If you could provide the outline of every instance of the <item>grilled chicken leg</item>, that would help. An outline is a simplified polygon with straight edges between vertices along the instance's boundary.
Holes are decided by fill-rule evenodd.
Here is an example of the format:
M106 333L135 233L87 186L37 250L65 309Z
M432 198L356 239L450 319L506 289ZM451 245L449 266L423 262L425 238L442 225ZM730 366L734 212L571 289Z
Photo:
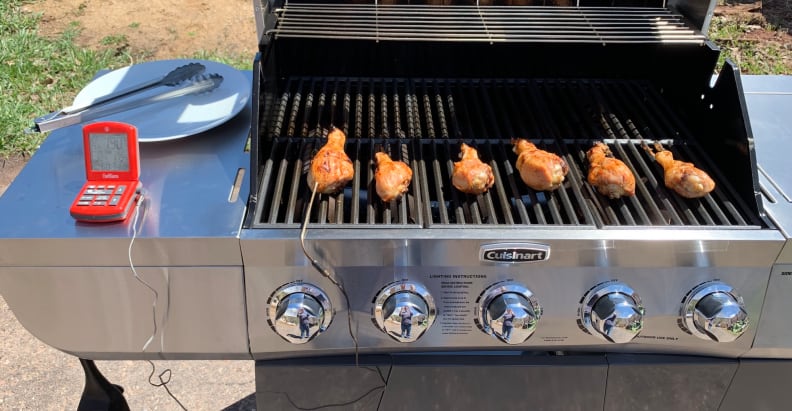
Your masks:
M592 186L596 187L599 193L612 199L616 199L625 196L633 196L635 193L635 177L629 168L620 160L613 158L612 154L608 146L601 142L597 142L593 147L588 150L587 157L590 164L589 166L588 181Z
M513 139L512 142L514 146L513 150L518 156L516 162L516 166L523 181L531 188L538 191L549 191L557 189L562 185L569 168L565 160L555 154L539 149L532 143L524 139Z
M702 170L697 168L691 163L675 160L671 151L665 150L660 143L654 143L655 152L648 146L644 144L644 149L664 168L664 180L665 186L673 190L685 198L697 198L702 197L711 192L715 188L715 183L707 173Z
M324 194L331 194L340 190L353 178L354 172L353 164L344 151L344 147L346 136L340 129L333 128L327 136L327 142L315 155L310 165L307 180L310 189L313 189L315 183L317 183L317 192Z
M480 160L476 149L462 143L460 156L461 160L454 163L454 169L452 175L452 185L464 193L476 195L486 192L494 183L494 176L491 167Z
M393 161L385 152L376 152L375 157L377 168L375 174L375 182L376 192L385 203L397 199L407 192L411 181L413 172L408 165L400 161Z

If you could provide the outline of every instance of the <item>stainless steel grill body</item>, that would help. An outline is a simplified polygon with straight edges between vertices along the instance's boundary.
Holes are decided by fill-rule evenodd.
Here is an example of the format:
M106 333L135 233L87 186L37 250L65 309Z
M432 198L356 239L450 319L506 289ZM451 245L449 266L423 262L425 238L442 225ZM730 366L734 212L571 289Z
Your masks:
M0 199L0 292L20 323L33 335L52 346L81 358L109 360L121 359L202 358L249 359L243 269L238 240L248 187L240 180L237 184L239 198L232 196L238 171L247 169L249 158L244 149L251 120L248 110L218 128L183 140L141 145L141 176L145 199L138 222L138 233L130 254L139 276L156 290L157 298L134 277L129 258L133 219L114 224L77 224L68 212L68 206L85 181L80 126L69 127L52 132Z
M458 350L463 349L490 350L514 349L480 330L475 321L479 295L491 285L504 280L514 280L526 285L534 294L544 310L535 333L518 349L544 351L568 350L579 351L682 353L737 358L750 350L756 328L733 343L723 344L702 340L683 331L678 324L682 298L698 284L718 278L739 289L749 312L760 313L769 271L783 243L777 232L663 230L595 231L534 229L530 230L466 230L442 229L427 231L403 230L338 230L310 229L308 246L332 267L347 289L352 303L354 322L362 353L381 353ZM333 301L342 304L343 296L305 260L294 237L297 230L243 230L241 242L244 259L251 351L256 359L354 353L354 347L346 326L346 308L340 305L330 328L306 345L292 345L274 333L265 315L269 298L280 285L301 281L321 287ZM646 311L644 330L632 343L619 345L606 342L581 330L578 323L581 300L589 289L607 280L619 280L631 286L641 295ZM434 325L417 342L406 344L388 339L372 322L373 298L384 285L404 279L422 283L434 297L439 313ZM508 266L483 264L478 258L481 245L506 242L536 243L550 245L551 257L548 261ZM759 321L755 314L751 314L752 325Z
M786 116L792 96L792 86L788 83L789 77L781 76L751 76L746 82L746 99L749 104L752 125L758 138L757 155L761 188L767 199L766 208L769 217L784 235L787 239L773 267L770 277L761 319L758 325L758 333L752 348L747 355L753 357L776 358L788 358L792 349L792 325L788 316L790 305L789 293L792 289L789 280L792 275L792 245L789 240L792 236L792 183L789 171L788 156L785 150L776 149L788 144L792 129L788 121L779 121Z
M519 347L532 351L643 352L706 355L737 358L750 352L771 269L783 245L783 235L765 215L751 133L738 71L727 63L714 84L709 84L719 51L705 37L710 15L698 4L576 4L571 7L485 4L330 4L256 2L262 53L254 68L254 92L259 103L254 109L250 208L241 234L252 355L258 359L351 354L355 349L345 322L350 309L361 352L371 354L457 350L513 350L480 322L481 293L506 280L525 286L538 303L536 331ZM717 280L738 291L751 330L732 343L718 343L696 337L687 327L683 305L699 285ZM335 304L333 324L301 345L272 331L278 318L264 316L280 288L303 282L322 289ZM641 296L639 336L625 344L610 343L588 328L582 313L586 293L601 284L616 280ZM387 284L418 284L432 295L438 314L434 324L415 342L391 338L375 326L381 319L372 302ZM307 167L331 125L347 133L345 150L356 168L354 180L338 194L320 195L306 216L311 194L305 182ZM511 138L523 137L564 158L571 168L562 189L540 193L524 185L515 169ZM606 200L587 181L586 150L596 141L603 141L637 176L636 197ZM692 162L712 174L718 189L701 199L686 200L664 186L662 170L642 145L658 140L679 160ZM484 195L468 196L450 186L451 175L462 141L473 146L494 171L495 185ZM386 205L375 196L373 156L381 150L411 166L414 178L406 196ZM297 235L302 222L308 221L307 249L328 266L349 293L350 308L345 307L343 295L303 257ZM484 249L541 249L547 258L523 264L486 262Z

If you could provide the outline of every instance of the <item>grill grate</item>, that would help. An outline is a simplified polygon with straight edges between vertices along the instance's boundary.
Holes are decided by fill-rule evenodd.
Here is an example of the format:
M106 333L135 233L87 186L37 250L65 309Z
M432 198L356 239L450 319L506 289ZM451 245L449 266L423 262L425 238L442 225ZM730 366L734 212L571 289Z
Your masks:
M298 226L310 195L305 180L307 165L317 149L322 145L330 124L343 129L348 137L345 151L355 163L355 180L336 196L319 196L311 222L330 226L425 227L505 227L538 226L571 227L691 226L754 228L763 225L741 203L737 195L667 104L648 82L634 80L456 79L290 78L283 80L280 97L262 140L267 146L256 213L256 226ZM510 143L512 137L526 137L543 149L560 154L571 167L563 188L550 193L533 191L523 183L514 167L516 159ZM662 170L640 146L643 139L659 141L679 159L692 162L709 172L717 182L716 191L701 199L685 200L663 186ZM594 141L604 141L618 158L624 160L637 176L636 197L609 201L586 182L588 166L585 153ZM373 154L381 149L411 165L414 175L409 194L393 204L382 204L373 190ZM450 174L463 141L477 148L483 161L491 165L497 179L491 191L479 196L466 195L452 188Z
M611 44L616 43L679 43L702 44L705 40L705 35L686 26L682 16L660 7L580 7L459 5L455 6L361 4L307 4L293 3L274 10L278 20L276 26L268 33L278 38L319 38L387 41L471 41L495 43L500 42L554 42Z

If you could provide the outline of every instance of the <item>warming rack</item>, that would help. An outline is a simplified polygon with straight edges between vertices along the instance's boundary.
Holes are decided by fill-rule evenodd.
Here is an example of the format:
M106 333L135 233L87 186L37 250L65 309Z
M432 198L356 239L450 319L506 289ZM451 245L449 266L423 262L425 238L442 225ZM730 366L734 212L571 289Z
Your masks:
M287 2L283 7L273 9L277 20L273 29L268 31L276 37L373 40L378 41L514 42L591 43L682 43L703 44L706 38L701 32L687 26L682 16L662 7L567 7L545 6L479 6L473 5L455 6L356 4L296 4Z

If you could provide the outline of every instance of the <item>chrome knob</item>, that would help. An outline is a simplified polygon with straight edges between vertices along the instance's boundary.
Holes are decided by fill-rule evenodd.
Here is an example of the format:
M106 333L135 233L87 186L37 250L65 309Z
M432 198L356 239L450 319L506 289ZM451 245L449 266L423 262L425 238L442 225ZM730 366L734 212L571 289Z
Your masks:
M740 337L745 331L749 324L748 316L742 298L737 295L732 287L719 281L711 281L699 285L689 292L684 301L681 312L685 330L697 337L718 342L731 342Z
M542 310L532 292L522 284L511 281L506 281L499 283L493 284L484 291L477 302L476 315L476 323L482 331L495 337L505 343L513 345L523 343L532 335L542 314Z
M436 317L436 307L432 297L425 287L417 283L405 280L393 283L382 289L374 299L373 316L374 321L379 328L390 337L399 342L413 342L419 339L433 323Z
M308 283L296 282L282 286L271 295L268 301L268 321L273 330L288 342L295 344L305 344L327 329L332 320L333 312L329 297L319 288Z
M583 327L593 335L615 343L628 343L642 331L644 310L639 297L635 291L625 284L614 280L599 284L590 290L584 297L580 315Z

